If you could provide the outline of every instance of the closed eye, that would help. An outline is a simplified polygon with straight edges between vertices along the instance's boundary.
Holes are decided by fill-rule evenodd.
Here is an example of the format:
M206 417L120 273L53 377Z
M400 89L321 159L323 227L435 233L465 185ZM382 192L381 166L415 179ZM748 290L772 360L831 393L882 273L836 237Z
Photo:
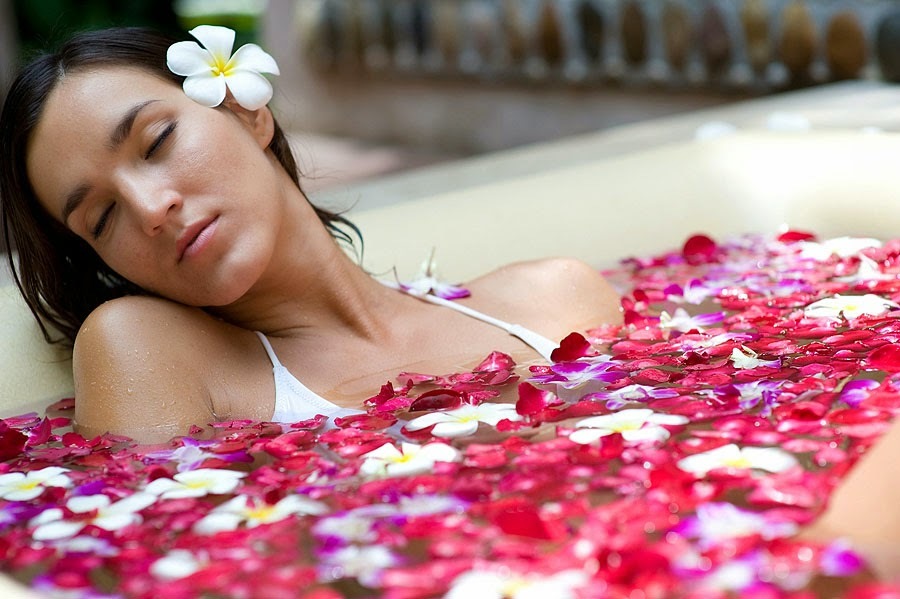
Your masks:
M97 240L103 232L110 217L115 204L111 203L103 212L91 231L92 236L94 240Z
M151 158L156 151L175 130L177 122L172 122L167 126L153 142L145 153L144 158L145 160Z

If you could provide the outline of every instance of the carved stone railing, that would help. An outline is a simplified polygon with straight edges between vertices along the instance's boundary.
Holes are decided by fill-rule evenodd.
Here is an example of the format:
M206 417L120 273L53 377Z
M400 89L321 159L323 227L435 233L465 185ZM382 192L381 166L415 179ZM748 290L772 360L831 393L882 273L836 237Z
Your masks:
M323 86L339 106L341 94L373 95L374 107L379 105L378 88L384 85L398 93L421 93L421 102L441 101L434 94L446 93L459 98L493 93L508 99L507 92L533 95L532 104L556 93L580 94L586 115L591 113L589 102L618 93L625 102L644 102L650 94L658 104L663 92L676 110L722 101L724 96L750 96L844 79L900 79L900 2L868 0L301 0L268 19L268 26L294 38L288 57L301 63L305 82ZM557 115L573 107L567 100L551 100L549 106ZM569 132L585 127L571 124ZM540 128L540 114L532 121ZM270 0L270 9L282 3Z

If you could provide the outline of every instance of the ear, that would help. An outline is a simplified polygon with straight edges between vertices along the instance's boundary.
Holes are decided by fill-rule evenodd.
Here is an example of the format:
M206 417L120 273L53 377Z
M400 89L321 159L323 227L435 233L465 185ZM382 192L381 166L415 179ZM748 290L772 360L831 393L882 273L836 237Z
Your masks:
M228 93L222 105L229 110L242 121L256 140L260 147L264 150L268 148L274 135L275 122L271 111L267 106L254 110L248 110L242 106Z

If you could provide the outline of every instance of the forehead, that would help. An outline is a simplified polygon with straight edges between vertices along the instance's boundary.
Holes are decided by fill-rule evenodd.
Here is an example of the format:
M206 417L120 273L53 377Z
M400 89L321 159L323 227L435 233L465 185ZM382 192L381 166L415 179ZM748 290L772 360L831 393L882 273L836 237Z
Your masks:
M59 216L63 194L81 183L80 179L86 174L101 167L103 159L112 154L108 144L110 133L124 114L136 104L150 100L159 100L167 104L187 100L177 85L139 69L123 67L111 67L70 73L62 78L47 98L37 125L27 147L26 161L29 179L40 202L54 215Z

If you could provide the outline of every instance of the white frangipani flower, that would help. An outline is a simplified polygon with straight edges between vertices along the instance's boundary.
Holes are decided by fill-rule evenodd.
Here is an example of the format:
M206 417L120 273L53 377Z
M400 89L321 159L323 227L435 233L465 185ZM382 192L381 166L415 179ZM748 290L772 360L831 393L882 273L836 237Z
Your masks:
M657 442L667 439L671 434L661 425L678 425L687 423L689 419L683 416L655 413L652 409L639 408L624 410L610 414L591 417L580 421L575 426L579 429L569 435L569 439L580 444L588 444L602 437L615 433L620 433L623 439L630 442Z
M678 461L677 465L682 470L693 473L698 476L705 476L709 471L719 468L748 469L757 469L777 473L793 468L797 463L796 459L790 454L777 448L751 447L740 448L737 444L728 444L718 448L686 457Z
M269 504L262 500L257 500L243 495L239 495L218 506L194 525L194 530L201 534L214 534L218 532L234 530L242 523L251 528L264 524L272 523L297 514L321 515L328 511L325 505L317 501L298 495L289 495L274 504Z
M387 477L413 475L428 472L432 470L436 462L454 462L460 459L460 452L449 445L439 442L422 445L411 443L403 442L400 450L391 443L386 443L360 457L364 460L359 470L360 474L367 477Z
M324 581L330 581L345 578L354 578L367 587L376 588L380 585L381 572L385 569L399 563L397 557L385 547L379 545L361 546L351 545L326 554L321 557L320 572L320 578Z
M863 250L871 248L878 248L882 246L882 242L876 239L870 238L839 237L819 242L801 242L800 246L801 248L800 257L809 258L821 261L825 261L835 255L841 258L856 256Z
M757 353L753 350L743 345L739 348L733 348L730 359L736 369L753 369L761 366L768 367L778 367L780 360L767 360L759 359Z
M245 473L221 469L199 469L180 472L174 475L174 479L160 478L153 481L146 486L145 491L165 499L172 499L204 496L208 494L223 494L232 492L239 484Z
M564 570L549 576L545 576L476 570L471 570L456 577L444 599L549 599L575 599L577 589L587 583L589 577L581 570Z
M900 308L898 304L892 301L873 294L857 295L843 295L837 294L832 297L819 300L804 308L804 316L811 318L826 318L840 321L842 314L848 321L864 315L875 316L883 314L891 309Z
M64 519L63 509L57 508L47 509L31 520L31 524L37 527L33 533L33 538L39 541L54 540L72 537L89 524L110 531L118 530L133 524L139 524L142 520L139 512L156 501L157 497L147 493L136 493L114 503L106 495L75 496L69 499L66 504L67 509L77 514L87 514L95 512L92 517L72 521Z
M26 473L18 472L12 472L0 475L0 498L10 501L28 501L39 497L44 491L46 487L71 487L72 483L66 474L70 470L60 467L48 467Z
M435 425L431 432L435 437L452 438L472 435L477 431L480 421L495 427L502 420L506 419L516 421L524 419L516 411L515 404L505 404L483 403L478 405L465 404L452 410L431 412L422 416L417 417L406 424L405 428L410 431L420 430Z
M273 95L272 85L261 73L279 74L278 66L272 57L255 44L242 45L232 56L235 32L225 27L201 25L188 32L202 43L203 47L192 41L178 42L169 47L167 54L167 66L173 73L186 77L182 86L187 96L204 106L213 107L221 105L229 90L238 104L248 110L256 110L265 106Z

